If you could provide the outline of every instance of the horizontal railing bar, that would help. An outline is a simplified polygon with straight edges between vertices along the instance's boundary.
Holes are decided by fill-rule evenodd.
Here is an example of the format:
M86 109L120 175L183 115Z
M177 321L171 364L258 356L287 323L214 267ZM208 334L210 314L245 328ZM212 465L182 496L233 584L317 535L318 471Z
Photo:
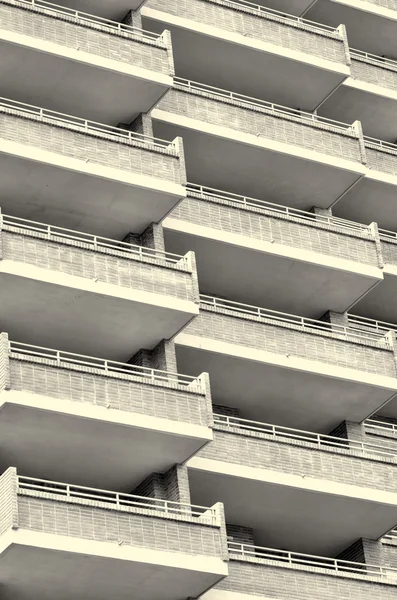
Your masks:
M351 323L357 328L361 325L364 327L368 327L376 331L384 333L390 331L397 331L397 324L393 324L391 323L360 316L348 314L348 319L349 323ZM362 329L362 331L367 331L366 329Z
M243 95L227 90L198 82L178 77L174 77L175 84L185 88L203 92L207 92L225 98L251 106L268 109L274 113L295 117L311 123L319 123L332 126L346 132L354 129L352 124L348 124L323 117L308 112L302 111L273 103L263 100Z
M331 446L351 450L367 451L377 454L388 456L397 456L397 449L388 448L374 444L360 442L344 438L339 438L332 436L270 424L214 413L214 424L231 428L236 428L241 430L258 432L282 438L294 439L316 444L321 450Z
M390 149L396 152L397 152L397 144L392 142L389 142L375 138L363 135L364 142L368 143L379 147L382 148Z
M383 229L379 229L379 233L381 240L383 239L387 241L388 239L392 239L397 240L397 233L395 232Z
M242 556L251 556L271 560L277 560L291 564L304 564L308 566L314 566L322 568L331 568L336 571L342 571L362 573L369 575L375 574L385 576L392 574L397 577L397 568L385 567L365 563L361 563L313 555L257 546L235 542L228 540L228 547L232 554L235 552Z
M0 108L18 111L43 118L47 118L65 124L83 128L85 133L95 132L105 134L117 138L140 142L147 145L164 149L175 146L173 142L168 141L125 129L92 121L39 107L25 103L0 97Z
M384 421L378 420L375 418L369 418L364 421L364 425L365 429L370 430L386 430L392 433L397 436L397 423L391 423Z
M104 237L59 227L8 215L0 214L0 226L13 227L44 234L48 237L60 237L66 240L81 242L93 245L99 251L103 248L113 249L122 252L124 251L129 254L133 253L150 258L161 258L168 262L175 264L183 260L186 257L176 254L162 251Z
M76 10L48 2L44 0L16 0L21 4L34 8L42 8L46 10L62 16L69 16L74 18L78 21L90 24L97 24L115 31L115 33L121 33L123 32L132 34L155 41L162 41L160 34L145 30L134 26L121 23L95 15ZM4 0L7 4L7 0Z
M343 335L347 338L360 339L364 339L371 342L382 341L387 345L389 345L384 331L373 333L359 328L349 327L285 313L232 301L222 299L207 295L200 294L200 303L204 306L218 307L222 309L235 311L244 314L248 314L262 318L267 318L276 320L282 323L286 323L296 325L304 328L306 327L321 332L325 332Z
M379 64L379 66L387 67L387 65L393 66L393 67L397 68L397 61L393 59L380 56L356 49L350 48L350 53L351 57L356 58L361 58L370 60Z
M295 218L303 219L315 226L319 224L324 225L332 225L351 230L363 232L370 234L369 226L340 218L332 216L327 216L285 206L276 204L271 202L240 195L229 192L192 183L187 183L186 187L187 193L196 194L203 196L208 196L214 199L224 200L237 203L245 206L249 206L282 214Z

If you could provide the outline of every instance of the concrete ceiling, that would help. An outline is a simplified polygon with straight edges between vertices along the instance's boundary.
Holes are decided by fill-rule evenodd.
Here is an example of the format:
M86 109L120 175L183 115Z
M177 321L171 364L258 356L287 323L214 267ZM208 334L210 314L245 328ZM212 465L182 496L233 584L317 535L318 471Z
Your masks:
M394 266L394 272L388 272L388 268L386 264L384 271L384 279L379 285L375 287L354 306L353 314L397 324L397 304L395 300L397 296L397 272Z
M71 8L91 14L94 14L109 19L117 21L121 21L128 12L132 10L137 10L146 0L62 0L62 6Z

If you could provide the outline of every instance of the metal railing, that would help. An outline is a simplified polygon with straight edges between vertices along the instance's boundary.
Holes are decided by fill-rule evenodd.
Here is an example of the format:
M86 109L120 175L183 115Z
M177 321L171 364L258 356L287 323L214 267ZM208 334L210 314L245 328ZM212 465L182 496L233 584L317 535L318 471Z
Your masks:
M249 558L263 559L265 561L276 561L288 566L297 565L305 566L311 568L316 567L320 569L326 569L331 571L336 575L343 573L361 575L373 577L380 577L383 579L392 579L397 581L397 569L390 567L384 567L365 563L361 563L319 556L281 550L251 545L228 541L228 546L231 559L237 557L240 559Z
M182 256L120 241L77 231L63 228L38 222L7 215L0 214L0 230L22 233L26 235L37 233L42 235L48 240L58 242L61 240L64 244L75 245L81 243L89 246L91 250L101 252L115 251L123 255L123 257L138 260L146 259L162 260L170 267L177 265L182 267L182 269L188 271L190 267L187 256Z
M349 325L358 330L360 329L366 332L373 331L385 335L386 332L392 331L397 332L397 324L390 323L365 317L349 314L347 316Z
M392 436L397 438L397 424L395 423L379 420L374 417L364 420L364 426L366 431L375 435L383 435L387 433Z
M238 429L241 433L250 432L262 433L271 436L275 441L297 440L312 444L319 450L330 451L334 448L339 448L349 451L357 451L363 454L380 455L378 456L397 458L397 447L394 449L348 439L335 437L291 428L258 422L214 413L214 425L224 427L235 430Z
M18 493L25 491L31 491L59 495L61 500L64 498L69 499L74 498L84 500L91 500L106 503L116 510L126 507L149 510L158 513L162 516L178 516L196 520L202 524L218 526L218 516L216 508L213 507L209 508L197 505L184 504L177 502L122 493L82 486L71 485L53 481L21 476L18 476Z
M339 130L344 133L353 132L355 127L351 124L348 124L319 116L313 113L306 112L270 102L236 93L231 91L190 80L178 77L174 77L174 83L179 86L191 91L191 90L204 93L209 93L215 96L244 104L248 107L261 108L283 116L295 117L307 124L320 124L329 126Z
M169 383L176 384L186 387L190 391L197 393L205 394L205 384L203 378L185 375L114 361L110 361L105 359L62 351L34 345L10 341L9 346L10 358L17 358L25 357L25 359L34 358L45 359L53 362L54 365L64 368L70 365L86 368L96 369L108 376L119 374L146 379L150 382Z
M227 4L238 9L245 8L257 11L259 15L265 17L268 15L273 15L283 19L285 21L295 25L305 25L322 32L330 32L334 33L338 30L334 27L314 22L304 18L286 13L267 7L250 2L246 0L223 0L223 4ZM211 2L214 0L206 0Z
M350 54L352 58L356 58L370 61L382 67L386 67L389 65L397 69L397 61L393 59L388 58L376 55L356 49L350 48Z
M389 142L375 138L370 137L365 135L363 136L364 142L365 142L371 145L376 146L381 149L389 149L394 151L397 152L397 144L392 142Z
M159 42L164 47L166 47L160 34L138 28L134 26L128 25L77 10L62 6L42 0L17 0L18 4L24 5L28 8L42 9L47 12L53 13L54 15L63 17L67 16L75 20L76 24L80 23L85 26L91 27L98 26L108 29L110 33L118 35L125 33L148 40ZM7 0L2 0L2 2L8 4Z
M390 531L390 532L381 538L381 541L391 541L397 543L397 528Z
M169 153L176 155L175 143L121 128L99 123L81 118L54 111L28 104L4 98L0 98L0 109L15 111L41 119L48 119L59 124L76 127L81 132L90 134L102 134L116 140L123 140L132 143L140 143L151 148L167 149Z
M253 198L193 183L187 183L186 187L187 195L192 194L209 197L214 200L223 200L233 202L245 207L253 207L265 211L269 211L287 216L294 220L298 219L303 220L308 224L314 226L319 225L336 226L348 230L363 233L373 237L369 226L332 216L327 216L285 206L258 199Z
M320 333L330 333L342 336L347 340L355 341L378 342L382 342L385 346L389 347L389 343L385 336L386 331L367 331L351 326L347 327L332 323L321 321L263 308L222 299L207 295L200 294L200 302L202 309L208 306L217 309L227 310L266 319L270 319L276 321L281 324L289 324L297 326L304 330L307 329L316 331Z
M397 241L397 233L395 232L379 228L379 235L381 240L388 241L393 240Z

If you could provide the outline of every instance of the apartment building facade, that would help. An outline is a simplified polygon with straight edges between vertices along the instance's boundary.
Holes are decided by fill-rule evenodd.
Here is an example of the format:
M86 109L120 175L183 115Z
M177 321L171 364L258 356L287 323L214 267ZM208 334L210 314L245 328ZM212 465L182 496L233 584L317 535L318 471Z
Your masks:
M397 310L394 303L397 276L397 0L61 0L0 0L0 597L6 600L196 600L354 600L390 600L397 595Z

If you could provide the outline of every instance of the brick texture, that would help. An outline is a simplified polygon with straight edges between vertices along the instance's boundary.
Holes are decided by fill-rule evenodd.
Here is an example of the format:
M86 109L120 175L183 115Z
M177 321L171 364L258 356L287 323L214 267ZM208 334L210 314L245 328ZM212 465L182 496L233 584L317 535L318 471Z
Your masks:
M9 350L8 352L9 346L8 335L5 333L0 333L0 392L3 390L9 389L10 385L10 371Z
M237 543L241 543L251 545L255 545L254 537L254 533L252 528L236 525L231 524L227 523L226 526L228 540Z
M191 503L189 482L188 479L187 467L180 465L175 465L164 473L153 473L144 479L131 493L135 495L187 504Z
M343 259L347 258L356 262L373 266L378 266L378 257L374 240L369 234L351 231L334 226L329 226L317 220L309 221L285 214L248 206L244 207L232 201L197 195L189 191L189 196L180 203L172 212L172 218L179 219L191 223L266 242L270 241L291 247Z
M378 5L379 6L393 10L397 10L397 0L366 0L367 2Z
M0 21L2 29L49 42L72 49L78 48L81 53L87 53L133 66L150 70L167 75L172 75L172 58L168 54L167 48L163 41L144 38L132 32L112 30L99 23L77 20L71 15L56 14L37 5L31 6L23 5L16 0L0 0Z
M255 40L263 40L281 47L302 52L324 58L334 62L345 64L347 60L344 49L343 39L338 32L321 31L307 24L288 21L281 17L263 11L259 12L253 7L241 5L223 0L148 0L145 6L202 24L213 26L226 31L242 35Z
M161 110L208 123L215 126L226 127L235 131L256 136L260 135L265 138L292 145L359 162L362 160L358 135L352 128L350 132L317 122L306 122L296 116L280 113L276 113L264 107L251 106L228 98L221 98L207 92L191 89L187 92L184 88L176 86L169 90L157 104L156 108Z
M0 535L9 529L18 526L18 515L17 492L17 476L16 469L11 467L6 470L0 477Z
M391 240L385 241L383 238L381 241L382 252L385 264L397 265L397 240Z
M397 175L397 149L387 148L385 147L381 148L368 142L365 142L366 149L367 163L368 168L377 171L384 172L388 174Z
M379 65L379 59L375 62L369 58L359 57L353 55L351 65L351 78L392 90L397 91L397 64L393 65L392 63L385 61L383 65Z
M396 378L396 372L393 352L386 348L375 347L368 342L359 343L347 341L335 334L316 330L308 331L302 331L297 325L277 324L273 320L252 316L218 308L202 307L200 315L187 326L184 332L189 334L284 355L288 354L299 357L339 366Z

